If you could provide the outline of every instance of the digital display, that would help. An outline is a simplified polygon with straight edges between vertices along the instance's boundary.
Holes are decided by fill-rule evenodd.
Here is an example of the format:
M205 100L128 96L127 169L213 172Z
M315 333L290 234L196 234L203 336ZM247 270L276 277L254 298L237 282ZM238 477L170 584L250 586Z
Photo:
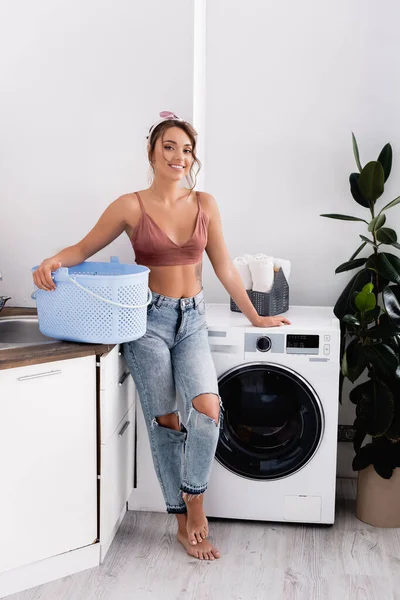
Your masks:
M319 349L319 335L308 335L292 334L288 334L286 340L286 347L288 348Z

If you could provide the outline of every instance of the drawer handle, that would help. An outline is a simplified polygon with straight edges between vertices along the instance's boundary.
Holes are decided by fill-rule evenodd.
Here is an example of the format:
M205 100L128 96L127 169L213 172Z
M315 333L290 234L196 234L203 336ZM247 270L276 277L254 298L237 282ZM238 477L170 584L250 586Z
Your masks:
M118 434L119 437L122 437L124 433L130 424L130 421L126 421L125 423Z
M63 372L60 370L54 370L52 371L23 376L17 378L18 381L24 381L32 379L44 377L61 374Z
M121 378L118 384L120 386L122 386L126 379L129 377L130 373L129 371L128 371L124 373Z

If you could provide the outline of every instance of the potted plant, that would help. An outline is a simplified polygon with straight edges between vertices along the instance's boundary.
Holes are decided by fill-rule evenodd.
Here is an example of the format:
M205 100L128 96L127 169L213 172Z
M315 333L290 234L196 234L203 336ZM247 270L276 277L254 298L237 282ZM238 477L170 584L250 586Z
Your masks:
M386 226L388 211L400 202L399 196L378 210L377 201L384 193L384 185L390 175L392 163L392 149L389 143L385 145L377 160L369 162L362 168L356 139L353 133L353 149L358 171L350 174L350 189L353 198L358 205L369 212L366 218L337 214L324 214L320 216L336 219L364 223L367 230L360 234L361 244L347 261L336 268L335 273L358 269L346 286L335 304L334 311L341 324L341 389L345 376L353 383L358 382L348 396L356 408L353 470L358 471L357 501L356 515L359 519L373 525L384 527L400 527L400 267L400 258L390 250L400 248L395 230ZM364 249L369 252L367 256L359 256Z

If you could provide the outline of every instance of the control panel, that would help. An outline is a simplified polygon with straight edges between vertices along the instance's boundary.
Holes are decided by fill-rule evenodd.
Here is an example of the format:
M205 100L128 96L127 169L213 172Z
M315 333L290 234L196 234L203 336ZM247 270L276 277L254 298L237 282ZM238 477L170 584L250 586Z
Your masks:
M331 335L327 334L294 334L270 333L266 334L249 332L245 334L245 353L262 353L266 355L271 353L276 354L289 354L287 355L300 354L318 356L328 358L331 354Z
M286 337L286 354L319 354L320 340L320 336L313 334L288 334Z

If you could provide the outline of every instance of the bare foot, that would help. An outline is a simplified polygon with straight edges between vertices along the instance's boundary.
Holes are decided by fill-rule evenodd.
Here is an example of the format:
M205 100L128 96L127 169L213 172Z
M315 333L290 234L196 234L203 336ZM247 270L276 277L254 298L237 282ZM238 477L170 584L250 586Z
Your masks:
M187 508L187 512L186 529L189 542L193 545L200 544L208 535L208 521L203 509L203 494L199 495L190 495L183 492L182 496Z
M198 543L194 547L189 541L188 536L186 530L179 528L178 530L177 537L178 541L183 545L189 555L193 556L201 560L214 560L220 558L220 552L208 541L210 540L205 539Z

